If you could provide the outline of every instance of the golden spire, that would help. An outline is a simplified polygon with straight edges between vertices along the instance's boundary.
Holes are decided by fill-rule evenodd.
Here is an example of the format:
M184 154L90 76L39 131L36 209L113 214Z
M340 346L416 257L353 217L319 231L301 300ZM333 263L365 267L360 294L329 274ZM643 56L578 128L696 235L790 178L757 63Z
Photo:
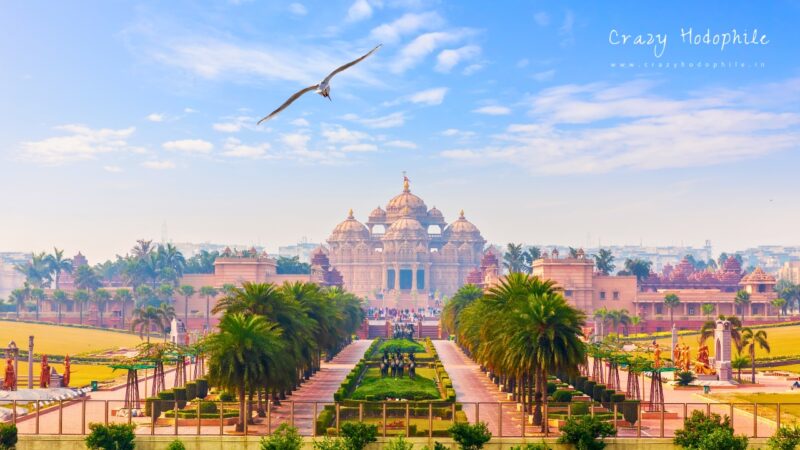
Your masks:
M348 214L348 219L353 219L354 217L353 213L353 209L351 208L350 207Z
M404 175L403 190L405 192L410 192L410 185L408 177Z
M464 217L464 212L463 208L460 212L460 218L463 219Z

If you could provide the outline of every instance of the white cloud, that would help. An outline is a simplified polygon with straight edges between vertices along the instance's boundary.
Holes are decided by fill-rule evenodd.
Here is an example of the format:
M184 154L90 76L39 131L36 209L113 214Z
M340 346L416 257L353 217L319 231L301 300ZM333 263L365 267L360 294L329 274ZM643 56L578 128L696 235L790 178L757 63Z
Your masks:
M446 73L450 71L458 64L463 61L473 59L481 53L481 47L474 45L468 45L457 49L450 49L444 50L438 54L437 61L436 70L440 72Z
M237 158L261 159L266 157L268 151L271 147L269 143L263 143L255 145L250 145L244 144L238 139L232 137L225 140L224 150L221 154L228 157Z
M367 0L355 0L348 10L347 16L347 20L351 22L355 22L370 18L373 12L372 8Z
M119 173L123 171L123 169L121 167L113 165L107 165L102 167L104 168L103 169L108 172L115 173Z
M472 131L456 129L457 128L451 128L444 130L441 134L446 137L451 137L466 138L473 137L476 133Z
M308 10L307 9L304 5L300 3L294 2L289 5L288 9L290 13L295 15L298 16L304 16L308 14Z
M306 119L302 118L298 118L291 121L290 124L299 127L308 127L311 125L310 124Z
M362 140L368 139L369 137L366 133L350 130L340 125L336 125L334 126L324 126L321 135L329 142L334 144L351 143L357 143Z
M407 13L390 23L386 23L372 29L370 36L371 39L386 43L393 43L397 42L404 36L412 34L420 30L429 30L437 28L444 24L444 20L435 12L427 12L423 13Z
M545 26L549 25L550 21L550 15L543 11L539 11L541 12L537 12L534 16L534 21L540 26Z
M559 34L562 38L561 45L564 46L571 45L574 41L573 29L575 21L575 17L573 12L571 10L567 10L565 14L564 20L559 30Z
M408 97L408 101L415 104L438 105L442 103L447 92L448 92L448 88L444 87L439 87L416 92Z
M152 113L147 116L146 117L147 120L153 122L163 122L165 119L165 115L161 113Z
M102 154L114 152L129 151L136 151L128 144L127 140L135 131L134 127L122 129L92 129L83 125L71 124L56 127L54 129L68 133L62 136L52 137L37 141L29 141L21 143L21 158L29 161L46 164L58 164L76 161L93 159Z
M372 152L377 151L377 146L373 144L365 143L361 143L357 144L350 144L342 146L341 149L344 152Z
M212 128L216 131L226 133L237 133L245 129L252 131L266 131L267 129L262 126L261 127L257 125L258 118L250 116L227 116L222 118L222 122L213 123Z
M402 126L406 120L403 112L396 112L385 116L367 119L360 119L359 122L370 128L390 128Z
M389 147L399 148L404 149L416 149L417 145L413 142L405 140L392 140L384 143L382 145Z
M442 46L460 41L466 36L472 33L471 30L465 29L460 30L431 32L420 35L401 49L398 56L391 65L391 70L396 73L401 73L415 66L432 53Z
M170 161L166 160L150 160L142 163L142 166L149 169L158 170L166 170L173 169L176 167L174 163Z
M503 106L493 105L489 105L472 110L472 112L481 114L497 116L510 114L511 112L510 108Z
M207 141L200 139L185 139L183 140L177 140L164 142L162 145L163 148L170 151L176 151L185 153L208 154L213 150L213 144Z
M532 76L533 79L537 81L542 82L552 80L556 72L553 68L549 70L543 71L535 73Z
M441 155L447 158L468 161L493 161L524 166L534 173L561 174L601 173L619 170L649 170L704 166L755 158L774 152L797 149L800 141L800 118L790 94L776 112L768 110L763 106L774 107L777 100L772 93L762 99L748 98L747 92L768 92L769 86L747 86L738 91L717 91L709 89L692 93L682 98L668 98L657 94L656 84L644 81L633 81L615 85L603 83L559 86L544 90L531 99L533 123L509 123L504 132L493 136L490 142L469 148L463 147L445 150Z
M527 67L529 64L529 60L525 58L523 58L516 63L516 67L521 68Z
M472 64L466 67L465 68L462 72L463 74L468 76L471 75L484 67L484 66L485 65L476 63L477 64Z
M195 113L198 111L194 109L189 107L185 107L183 111L187 114Z

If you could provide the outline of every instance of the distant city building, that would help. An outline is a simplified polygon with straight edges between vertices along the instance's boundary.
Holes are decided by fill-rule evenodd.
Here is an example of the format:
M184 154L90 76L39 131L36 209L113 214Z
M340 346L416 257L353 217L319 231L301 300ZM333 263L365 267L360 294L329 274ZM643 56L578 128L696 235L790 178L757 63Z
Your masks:
M298 257L299 261L305 263L310 263L314 251L320 247L320 243L310 243L304 240L296 244L285 246L280 246L278 249L278 256L286 257L290 258L294 257Z
M4 252L0 254L0 299L7 299L13 290L24 286L25 276L14 268L18 264L23 264L30 261L30 254L15 252Z
M778 278L781 280L785 280L794 284L800 284L800 260L793 261L788 261L783 264L778 273Z
M203 250L210 252L216 251L222 253L226 248L233 249L254 247L258 252L262 252L265 248L259 246L224 244L208 243L195 243L182 242L172 244L187 258L197 255Z
M340 272L347 290L368 299L373 307L415 308L428 306L434 296L450 296L464 285L470 272L480 266L485 241L477 227L467 220L462 211L456 220L448 224L443 215L435 206L429 209L421 198L411 192L409 182L405 177L402 192L389 201L385 210L379 206L371 212L365 225L356 220L351 210L345 220L336 226L328 240L327 254L331 265Z

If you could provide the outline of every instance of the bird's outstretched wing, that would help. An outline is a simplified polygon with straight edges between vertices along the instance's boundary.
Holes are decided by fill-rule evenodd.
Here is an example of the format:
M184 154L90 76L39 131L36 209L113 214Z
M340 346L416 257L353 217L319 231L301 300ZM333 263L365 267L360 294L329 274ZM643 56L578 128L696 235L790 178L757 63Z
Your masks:
M294 94L288 99L279 107L268 115L260 120L257 124L259 125L275 116L303 95L308 92L317 89L320 84L316 84L305 88L299 91Z
M369 52L358 58L339 67L332 72L325 78L321 84L325 84L329 83L332 78L337 74L362 61L368 57L382 46L382 44L379 44Z

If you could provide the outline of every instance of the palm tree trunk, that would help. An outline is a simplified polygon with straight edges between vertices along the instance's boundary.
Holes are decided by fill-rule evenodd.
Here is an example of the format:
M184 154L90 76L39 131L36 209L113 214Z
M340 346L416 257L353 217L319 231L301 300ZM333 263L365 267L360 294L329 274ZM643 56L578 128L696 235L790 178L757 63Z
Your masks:
M206 296L206 330L210 330L210 296Z
M61 324L62 322L62 305L59 301L57 308L58 318L58 323Z
M246 394L245 383L242 381L238 387L239 403L239 420L235 428L236 432L243 432L246 418Z
M751 380L752 384L756 384L756 377L755 356L755 350L754 346L751 350L750 354L751 358Z
M185 316L184 324L188 331L188 301L189 297L187 296L185 296L185 305L184 318Z
M121 329L125 329L125 307L126 301L123 300L121 308L121 323L120 325Z
M83 304L81 301L79 304L79 317L80 325L84 324L83 323Z

